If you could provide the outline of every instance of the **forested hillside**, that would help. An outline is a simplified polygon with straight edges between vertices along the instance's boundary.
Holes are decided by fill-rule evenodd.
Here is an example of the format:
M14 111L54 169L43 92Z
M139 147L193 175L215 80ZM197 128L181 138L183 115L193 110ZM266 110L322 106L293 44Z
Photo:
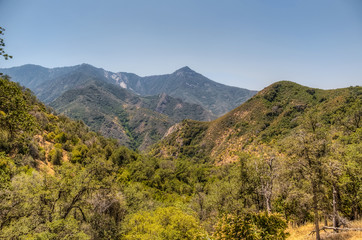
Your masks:
M218 186L217 192L221 195L217 207L227 212L244 211L251 208L255 211L280 212L289 221L299 224L309 221L318 222L319 218L334 219L336 226L342 218L351 220L360 218L362 211L361 191L362 175L362 131L361 127L362 101L362 87L354 87L332 90L313 89L285 81L276 83L266 88L242 105L226 115L211 122L184 121L174 128L172 132L152 150L154 156L172 159L192 159L196 162L204 161L221 166L220 169L228 169L229 173L225 175L212 187L200 188L197 197L205 196L205 199L213 193L213 187Z
M312 89L288 82L281 82L271 85L249 101L230 113L212 122L184 121L147 155L142 155L88 130L82 122L56 115L36 99L30 91L5 78L0 78L0 238L11 239L241 239L285 239L287 223L296 225L321 219L338 219L339 223L360 218L362 209L361 194L362 159L361 154L361 87L327 91Z
M93 131L100 132L103 136L110 137L117 139L121 144L133 149L145 150L146 148L160 140L171 126L184 119L196 119L206 121L213 119L213 115L198 105L184 102L182 100L173 98L165 94L161 94L156 96L142 97L112 84L96 80L86 82L83 86L67 91L50 104L57 112L78 120L84 121Z
M176 191L165 191L155 173L159 166L160 160L140 155L120 145L114 140L107 139L89 130L82 122L70 120L66 117L55 115L34 97L29 90L23 88L5 77L0 79L0 182L0 238L12 239L144 239L142 234L150 234L169 239L193 239L198 236L201 240L208 234L199 224L199 219L186 202L192 191L191 182L178 185L177 188L185 188L183 197ZM146 232L139 232L133 221L144 221ZM178 172L185 175L189 172L184 169ZM166 177L171 181L176 181L175 177ZM162 218L171 218L166 223ZM192 181L196 181L194 176Z

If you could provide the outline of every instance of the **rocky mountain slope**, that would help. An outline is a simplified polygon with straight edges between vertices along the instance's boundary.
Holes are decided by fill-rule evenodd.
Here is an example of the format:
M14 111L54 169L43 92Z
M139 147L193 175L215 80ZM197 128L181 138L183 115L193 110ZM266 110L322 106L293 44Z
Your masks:
M254 95L257 91L252 91L240 88L227 86L213 81L198 73L186 66L178 70L171 74L160 75L154 76L140 77L134 74L124 73L117 73L113 76L119 85L123 87L131 90L141 95L155 95L163 92L171 96L182 99L187 102L198 104L209 110L215 115L220 116L230 111L241 104Z

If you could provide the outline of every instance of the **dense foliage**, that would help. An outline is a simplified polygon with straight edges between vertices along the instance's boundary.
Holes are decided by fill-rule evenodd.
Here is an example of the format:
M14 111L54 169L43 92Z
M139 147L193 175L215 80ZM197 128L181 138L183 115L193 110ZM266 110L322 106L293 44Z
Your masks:
M361 88L354 88L318 93L307 88L295 89L289 83L272 86L248 102L243 108L252 115L245 119L242 112L236 110L229 115L210 123L184 121L148 155L141 154L118 144L116 140L107 139L87 129L84 124L53 113L35 98L31 92L6 78L0 78L0 238L19 239L240 239L286 239L286 223L299 224L331 216L336 205L339 218L354 219L360 218L362 210L361 178L362 174L361 137ZM224 164L211 153L220 153L232 152L237 159ZM290 98L301 90L300 100L309 95L307 107L294 108L296 100ZM224 142L212 142L214 136L229 138L230 146ZM245 141L239 149L232 148L234 143L240 143L236 136ZM274 111L275 115L264 117L262 111ZM275 109L276 100L283 110ZM227 130L230 136L225 136L221 129ZM213 149L218 144L223 148ZM254 106L257 112L251 112ZM284 94L288 101L279 94Z
M279 216L275 214L269 215L265 213L255 214L251 214L250 213L240 216L226 215L221 218L220 219L215 228L215 234L214 232L215 239L225 240L230 239L237 239L256 240L260 239L271 240L282 240L287 238L288 234L284 233L287 227L287 223Z
M186 213L175 207L167 207L163 208L158 208L154 211L151 212L147 211L142 211L132 215L127 220L124 226L125 232L124 239L134 240L139 239L139 240L154 239L180 240L203 239L207 239L203 229L200 227L199 222L195 217Z
M361 142L362 87L354 87L327 91L304 87L291 82L279 82L270 86L242 105L228 114L210 123L204 123L193 121L185 121L171 134L154 148L152 153L156 156L169 157L190 157L196 160L208 158L217 164L226 165L229 172L212 185L210 181L202 190L206 198L213 195L212 188L219 185L217 192L222 192L225 197L221 197L216 205L221 213L249 209L256 211L279 212L289 221L295 224L302 224L308 221L314 221L318 228L320 218L327 220L346 218L350 220L359 219L362 213L361 188L362 165Z

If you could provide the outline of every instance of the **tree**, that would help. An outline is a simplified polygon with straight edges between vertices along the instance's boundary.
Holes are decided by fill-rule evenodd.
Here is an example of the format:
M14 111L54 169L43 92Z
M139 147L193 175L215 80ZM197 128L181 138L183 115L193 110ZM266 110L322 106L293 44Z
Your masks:
M257 152L259 153L255 160L254 165L257 178L258 186L258 193L264 200L264 206L269 214L272 212L272 206L271 202L274 194L275 182L276 179L280 170L278 167L278 158L276 153L269 147L260 145Z
M0 78L0 126L5 130L9 131L11 139L17 135L16 133L24 129L29 130L33 128L34 122L34 118L29 113L30 108L26 98L28 96L22 90L18 83L11 82L6 76Z
M293 141L294 145L291 150L293 151L296 156L295 167L295 173L301 175L300 177L306 179L309 183L311 187L312 201L312 207L314 215L314 219L316 239L320 240L319 225L319 203L323 190L322 186L325 179L325 175L323 163L327 154L327 141L325 131L321 126L321 123L317 119L313 113L311 113L304 122L301 130L295 136L297 141Z
M7 59L12 58L12 56L7 54L4 49L5 45L4 40L3 38L0 38L0 56L2 56L6 59L4 60L9 60ZM4 35L4 33L5 29L1 27L0 28L0 35Z
M97 158L92 160L84 167L80 164L65 163L55 169L54 176L31 169L26 170L14 176L11 180L9 188L0 189L0 238L15 239L25 238L38 239L120 239L120 223L123 219L125 214L125 203L124 198L119 189L114 185L115 177L115 170L111 162ZM5 168L5 178L9 171Z

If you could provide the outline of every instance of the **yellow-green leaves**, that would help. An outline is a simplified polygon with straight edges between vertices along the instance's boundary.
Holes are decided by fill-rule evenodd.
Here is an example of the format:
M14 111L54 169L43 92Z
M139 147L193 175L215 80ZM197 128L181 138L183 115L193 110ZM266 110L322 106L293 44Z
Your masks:
M131 216L125 224L125 234L124 239L135 240L137 239L142 240L160 239L169 240L174 240L203 239L207 239L204 231L200 226L200 224L195 217L186 213L175 207L161 207L151 212L141 211Z

